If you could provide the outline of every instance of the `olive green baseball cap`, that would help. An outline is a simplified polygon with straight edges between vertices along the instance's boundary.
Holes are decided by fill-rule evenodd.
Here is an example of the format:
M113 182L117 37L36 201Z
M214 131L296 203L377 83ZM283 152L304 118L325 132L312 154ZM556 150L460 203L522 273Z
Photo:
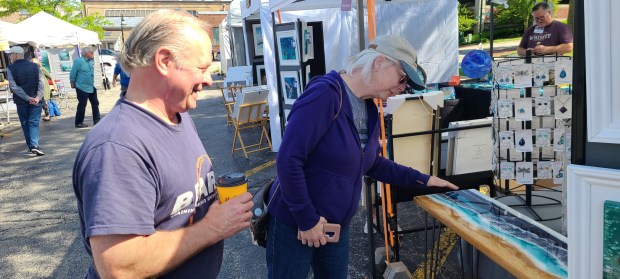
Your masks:
M421 77L420 73L425 71L417 64L417 55L416 51L407 40L399 36L391 35L377 36L370 44L368 49L374 49L374 50L400 62L408 77L407 84L415 90L425 90L425 82Z

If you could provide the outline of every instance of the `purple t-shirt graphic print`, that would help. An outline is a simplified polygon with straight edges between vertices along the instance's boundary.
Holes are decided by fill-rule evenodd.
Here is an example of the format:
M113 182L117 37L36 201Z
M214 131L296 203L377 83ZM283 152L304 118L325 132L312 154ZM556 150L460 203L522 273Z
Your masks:
M562 23L554 20L552 23L542 28L535 25L526 30L520 42L519 46L526 49L535 48L538 44L546 46L556 46L562 44L569 43L573 43L573 38L572 33L568 25Z
M88 253L91 254L89 237L97 235L150 235L159 230L174 230L188 226L192 215L194 223L202 219L215 199L215 180L212 166L192 120L188 113L178 114L179 124L171 125L121 96L114 108L88 134L79 152L74 166L73 181L74 190L77 198L82 237ZM203 250L161 278L216 278L222 263L223 251L223 241ZM85 278L98 278L93 264Z

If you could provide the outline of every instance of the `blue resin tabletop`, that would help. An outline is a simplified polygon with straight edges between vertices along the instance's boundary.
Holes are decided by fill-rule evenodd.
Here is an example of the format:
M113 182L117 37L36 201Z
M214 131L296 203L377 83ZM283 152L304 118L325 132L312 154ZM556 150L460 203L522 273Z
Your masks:
M567 278L567 238L507 206L488 197L475 190L462 190L460 191L416 197L415 202L421 207L464 239L518 278Z

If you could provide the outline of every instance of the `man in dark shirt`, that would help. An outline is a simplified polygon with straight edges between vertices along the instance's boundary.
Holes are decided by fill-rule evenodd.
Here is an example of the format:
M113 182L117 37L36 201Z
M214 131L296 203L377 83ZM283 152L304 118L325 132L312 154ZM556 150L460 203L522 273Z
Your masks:
M46 155L41 150L39 146L39 124L41 119L42 105L42 101L44 89L43 82L43 75L38 65L29 61L24 59L24 49L18 46L14 46L10 48L10 58L13 63L9 66L8 77L10 90L14 95L13 99L16 105L18 115L28 148L30 152L39 156Z
M572 51L573 45L573 37L570 29L567 25L553 19L551 15L551 11L547 3L538 3L532 8L532 13L536 24L525 31L517 50L519 56L525 56L527 50L531 50L534 55L563 54Z
M212 46L209 36L211 29L207 24L185 12L160 10L147 16L133 28L132 33L127 39L120 60L122 67L131 78L127 91L121 95L113 109L87 135L75 161L73 175L73 185L77 200L82 240L93 261L85 278L217 278L223 259L224 240L247 228L252 215L252 195L247 192L222 204L217 201L213 167L188 111L196 108L198 96L204 87L213 84L207 69L212 62L210 52Z

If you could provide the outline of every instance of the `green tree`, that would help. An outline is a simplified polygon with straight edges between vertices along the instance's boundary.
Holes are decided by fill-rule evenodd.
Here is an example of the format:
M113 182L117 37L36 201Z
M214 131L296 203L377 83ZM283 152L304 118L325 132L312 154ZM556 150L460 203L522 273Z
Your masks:
M75 25L98 33L99 38L103 38L104 34L103 26L112 24L104 17L98 14L83 16L81 11L83 10L81 2L74 0L2 0L0 3L0 17L8 16L16 12L24 11L31 15L33 15L41 11L45 12Z
M469 31L471 31L472 26L476 25L477 20L475 19L473 11L467 7L467 5L460 3L458 5L458 23L459 33L463 33Z
M521 32L525 31L528 27L532 25L533 21L532 13L532 9L536 2L531 0L508 0L509 7L507 9L500 5L495 5L496 9L497 7L495 22L498 26L507 25L517 25L517 26ZM558 0L548 0L549 5L553 7L554 12L557 8Z

